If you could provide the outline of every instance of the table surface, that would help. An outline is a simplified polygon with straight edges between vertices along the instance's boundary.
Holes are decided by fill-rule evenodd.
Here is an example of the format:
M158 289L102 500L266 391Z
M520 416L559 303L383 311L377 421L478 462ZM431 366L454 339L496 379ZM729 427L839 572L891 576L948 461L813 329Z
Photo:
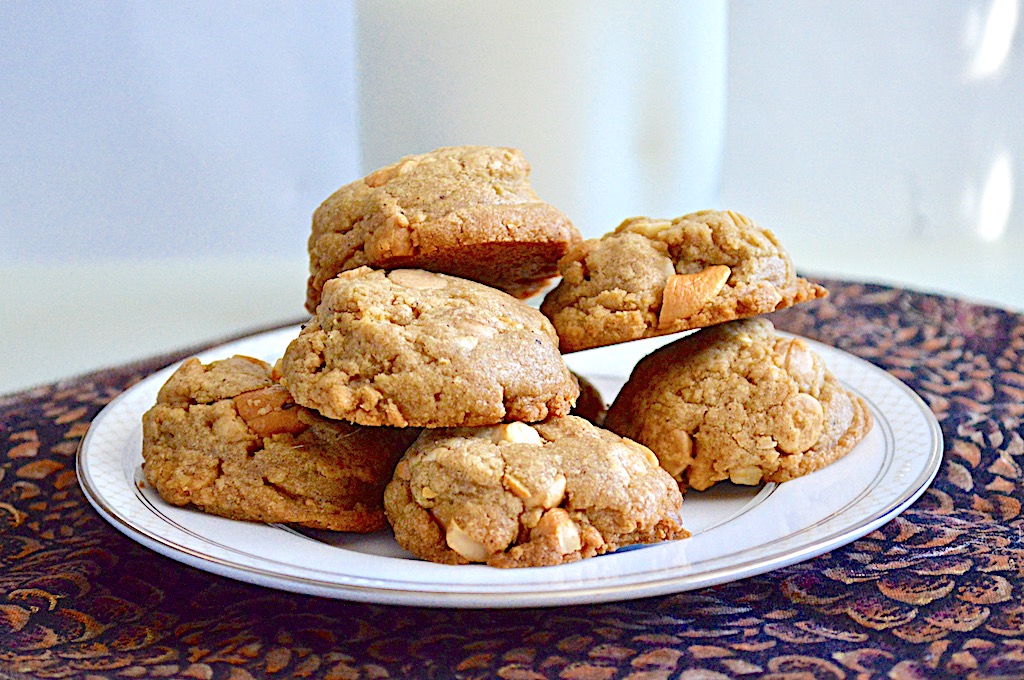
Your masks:
M1021 479L1024 438L1024 315L1006 309L886 286L824 278L831 296L771 315L777 327L831 344L882 367L917 391L939 419L945 443L943 466L926 494L899 517L857 541L806 562L736 582L678 594L599 605L510 610L451 610L360 604L287 593L229 580L177 563L131 541L102 520L85 499L77 483L74 460L78 445L99 410L129 385L197 348L150 358L0 398L0 677L144 678L387 677L617 678L764 677L1024 677L1024 544Z

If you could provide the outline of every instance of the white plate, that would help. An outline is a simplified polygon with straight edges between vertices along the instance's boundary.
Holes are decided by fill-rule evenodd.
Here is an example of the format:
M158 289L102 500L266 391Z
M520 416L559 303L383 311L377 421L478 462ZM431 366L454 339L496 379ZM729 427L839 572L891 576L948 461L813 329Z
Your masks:
M835 375L870 403L876 424L855 450L828 468L786 483L753 488L720 484L705 492L688 491L683 506L684 523L694 536L688 539L629 549L566 565L502 570L481 565L451 566L422 562L401 551L388 531L370 535L331 534L229 520L166 504L141 480L141 419L175 366L157 372L121 394L95 418L78 454L78 477L87 498L106 520L127 536L160 553L203 570L260 585L319 596L380 603L457 607L524 607L602 602L672 593L740 579L805 560L859 538L896 516L922 494L939 469L943 450L941 433L933 414L913 391L884 371L845 352L811 341ZM660 338L567 355L569 367L593 381L610 402L638 359L669 339ZM204 362L238 353L275 361L298 331L296 327L256 335L215 348L199 355Z

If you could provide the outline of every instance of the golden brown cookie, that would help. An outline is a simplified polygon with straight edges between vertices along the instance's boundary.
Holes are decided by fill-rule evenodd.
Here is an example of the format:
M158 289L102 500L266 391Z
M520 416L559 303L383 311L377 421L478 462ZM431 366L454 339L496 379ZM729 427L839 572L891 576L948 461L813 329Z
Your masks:
M866 402L843 387L804 339L778 336L769 320L759 318L732 322L699 331L658 349L640 361L609 409L604 422L605 428L649 446L657 455L663 467L679 481L701 491L722 480L748 485L786 481L824 467L848 453L871 430L872 418Z
M766 313L827 295L825 288L797 276L790 258L771 232L735 212L703 211L666 221L642 217L625 220L613 233L576 245L558 264L564 279L545 297L540 310L551 319L559 335L563 353L699 328L727 321Z
M399 545L422 559L449 564L484 563L498 567L519 567L561 564L609 552L622 546L688 537L679 518L682 498L677 485L659 465L654 455L645 447L594 426L580 418L568 416L533 425L513 423L487 427L425 430L399 463L385 493L385 508Z
M529 165L517 150L497 147L463 146L442 148L426 154L408 156L336 191L315 211L309 240L310 270L306 307L314 313L324 284L342 271L364 265L385 269L406 268L427 269L485 283L523 299L541 290L558 273L557 262L570 245L581 240L577 230L562 212L539 199L528 183Z
M558 351L556 334L547 319L537 310L499 290L472 281L421 270L400 269L387 272L364 267L346 271L325 284L323 298L316 315L288 347L279 365L285 383L298 402L327 416L369 425L440 427L487 425L512 420L537 421L569 413L580 390Z
M361 532L379 530L385 523L381 496L399 457L418 434L416 429L370 428L327 419L295 404L286 389L272 379L270 365L256 359L238 356L204 365L195 357L181 365L160 390L155 405L143 415L143 468L146 478L163 499L175 505L193 505L203 511L233 519L272 523L288 523L321 529Z

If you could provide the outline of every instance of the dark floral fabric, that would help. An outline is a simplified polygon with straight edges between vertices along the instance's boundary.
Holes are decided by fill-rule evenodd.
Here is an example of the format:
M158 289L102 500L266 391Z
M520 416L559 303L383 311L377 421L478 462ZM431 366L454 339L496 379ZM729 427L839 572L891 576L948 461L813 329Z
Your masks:
M97 412L120 392L157 369L193 350L0 397L0 678L178 678L242 680L253 678L478 678L531 679L866 678L1024 678L1024 546L1021 471L1024 454L1024 315L933 295L874 285L823 279L831 296L772 315L777 327L831 344L885 368L920 394L939 419L945 443L944 463L932 487L901 516L857 541L807 562L749 579L675 595L601 605L511 610L447 610L358 604L285 593L224 579L165 558L122 536L91 509L78 487L74 461L78 445Z

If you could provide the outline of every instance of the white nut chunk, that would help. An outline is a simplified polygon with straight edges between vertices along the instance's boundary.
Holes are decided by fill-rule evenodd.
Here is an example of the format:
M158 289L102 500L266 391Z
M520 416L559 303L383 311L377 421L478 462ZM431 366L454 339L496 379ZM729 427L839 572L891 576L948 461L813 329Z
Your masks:
M462 333L455 338L454 342L461 347L469 351L474 350L481 340L492 338L496 333L494 328L473 319L459 318L452 321L452 328Z
M615 229L616 233L628 232L640 234L651 239L657 239L660 233L672 227L673 223L669 220L659 220L639 217L625 220Z
M692 274L674 274L668 278L664 289L661 309L659 313L659 328L669 327L679 321L690 317L697 313L723 289L731 273L730 268L724 265L714 265Z
M514 495L519 498L525 500L531 497L532 494L529 488L526 484L510 473L505 473L503 479L505 487Z
M729 478L732 483L740 485L757 485L761 481L762 473L761 469L755 466L744 466L746 467L733 468L729 470Z
M463 530L455 520L451 520L446 532L446 543L450 548L464 558L472 562L485 562L489 552L483 544L469 536L469 534Z
M476 336L460 336L455 338L453 342L467 351L472 351L479 344L480 338Z
M416 484L410 484L412 495L417 504L425 508L431 508L435 506L438 493L430 487L425 485L419 486Z
M824 379L824 368L807 343L798 337L791 339L779 339L776 343L774 350L781 367L799 384L801 389L814 393L819 390Z
M567 554L579 551L582 546L581 538L578 529L567 512L560 508L554 508L544 513L533 530L542 536L551 538L561 554Z
M564 474L559 473L545 489L538 491L533 490L524 482L511 473L506 472L503 478L505 487L514 495L521 499L525 508L541 508L546 509L556 507L560 505L565 495L567 481Z
M429 289L441 289L447 287L447 281L438 275L424 270L416 269L397 269L392 271L388 274L388 278L393 282L408 288L424 290Z
M495 336L496 331L493 327L483 323L474 319L458 318L452 322L452 327L473 336L484 338L491 338Z
M382 186L388 182L416 168L420 164L416 159L404 159L396 163L377 170L368 175L364 179L364 183L369 187L375 188Z
M542 491L532 494L524 500L525 507L533 507L554 508L560 505L565 495L567 480L564 474L559 473L548 487Z
M299 434L309 426L300 420L299 415L300 411L285 386L275 384L267 387L242 393L232 398L238 414L256 434L267 438L276 434Z
M693 462L693 441L691 436L684 430L676 428L669 431L666 436L665 444L658 453L658 459L662 468L678 481L682 479L682 473Z
M775 438L779 449L786 453L802 453L808 450L816 443L823 433L825 421L823 408L819 400L806 393L798 393L787 398L782 405L782 421L777 429Z
M490 435L493 442L497 444L504 443L515 443L541 445L543 440L539 433L534 428L527 424L520 422L513 422L494 426L490 430Z

